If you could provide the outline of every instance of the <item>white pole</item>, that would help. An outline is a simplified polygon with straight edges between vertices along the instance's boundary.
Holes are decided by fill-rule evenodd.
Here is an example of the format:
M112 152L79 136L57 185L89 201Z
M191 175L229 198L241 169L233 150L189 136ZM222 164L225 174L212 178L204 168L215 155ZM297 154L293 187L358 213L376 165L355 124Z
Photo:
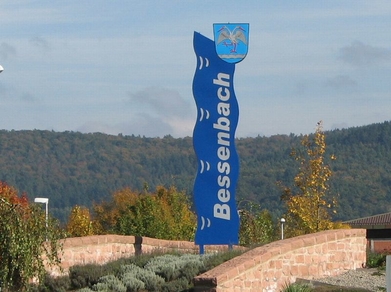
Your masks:
M48 228L48 199L46 203L45 202L46 208L45 212L46 214L46 231Z
M36 203L41 203L45 204L45 211L46 227L46 231L47 233L48 225L48 205L49 199L47 198L35 198L34 201ZM46 237L46 242L48 239L46 235Z
M284 227L285 219L283 218L280 219L281 225L281 238L283 241L284 237Z

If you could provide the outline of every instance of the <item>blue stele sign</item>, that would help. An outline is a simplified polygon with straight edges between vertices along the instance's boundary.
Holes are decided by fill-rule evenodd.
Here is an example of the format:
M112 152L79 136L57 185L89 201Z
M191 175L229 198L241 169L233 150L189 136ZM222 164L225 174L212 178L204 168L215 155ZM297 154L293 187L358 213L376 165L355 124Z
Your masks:
M196 32L194 32L194 48L197 59L197 66L193 82L193 93L197 108L197 119L193 134L193 144L198 162L198 169L194 185L194 198L197 215L197 229L195 239L195 243L201 246L205 245L226 244L230 245L238 244L239 218L236 207L235 194L239 171L239 160L235 146L235 133L237 126L239 114L239 110L233 86L233 80L235 64L222 59L216 54L215 42ZM234 58L229 58L230 62Z

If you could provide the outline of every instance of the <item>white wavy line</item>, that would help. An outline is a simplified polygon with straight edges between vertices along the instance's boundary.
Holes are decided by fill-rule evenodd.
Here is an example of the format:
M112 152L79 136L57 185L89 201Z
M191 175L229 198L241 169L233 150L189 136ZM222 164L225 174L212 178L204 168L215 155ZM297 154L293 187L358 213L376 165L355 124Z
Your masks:
M207 171L211 170L210 169L210 163L208 162L206 162L207 167Z
M209 119L210 115L208 110L204 110L206 111L206 119Z
M199 70L201 70L203 66L203 60L201 56L199 56L200 63Z
M200 173L203 173L204 169L204 162L201 160L200 159L201 167Z
M204 217L201 216L202 225L201 226L201 230L203 230L205 226L205 221Z
M207 218L207 227L209 228L211 226L211 222L209 218Z
M202 108L200 108L201 115L200 120L201 122L203 120L203 116L204 112Z
M209 62L208 58L205 58L206 62L206 67L209 67Z

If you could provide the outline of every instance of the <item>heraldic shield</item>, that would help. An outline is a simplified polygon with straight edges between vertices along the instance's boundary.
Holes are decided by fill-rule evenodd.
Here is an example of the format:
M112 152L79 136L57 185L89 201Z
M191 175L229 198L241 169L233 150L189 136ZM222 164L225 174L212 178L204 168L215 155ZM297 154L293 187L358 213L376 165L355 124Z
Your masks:
M249 24L243 23L222 23L220 24L213 24L214 32L214 37L216 52L219 57L223 60L229 63L237 63L243 60L246 56L248 51L249 33Z

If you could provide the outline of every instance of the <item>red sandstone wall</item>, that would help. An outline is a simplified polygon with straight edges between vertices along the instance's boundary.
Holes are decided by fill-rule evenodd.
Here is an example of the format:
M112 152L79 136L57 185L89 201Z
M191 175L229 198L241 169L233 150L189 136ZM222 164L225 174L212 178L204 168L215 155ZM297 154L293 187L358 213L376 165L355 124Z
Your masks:
M61 258L61 263L62 273L57 269L48 268L49 273L55 276L68 272L70 267L75 265L96 264L103 264L117 259L131 256L142 253L149 253L155 251L177 251L189 253L199 253L199 247L192 242L182 241L171 241L144 237L113 235L98 235L96 236L88 236L84 237L68 238L63 241L63 252ZM229 246L205 246L206 252L210 251L227 250Z
M227 262L206 273L194 278L195 287L196 291L216 291L243 292L278 291L288 283L292 283L298 278L312 279L340 274L347 270L361 268L366 261L366 231L362 229L346 229L344 230L333 230L282 240L250 250L242 255ZM198 253L199 247L192 242L162 240L143 237L112 235L77 237L64 240L64 247L61 265L65 273L72 265L93 263L102 264L119 258L132 256L139 253L146 253L156 250L166 251L172 250ZM227 246L205 246L206 251L221 250L227 249ZM51 274L56 275L61 273L57 270L50 270Z
M294 283L297 278L311 279L337 275L348 270L360 268L366 261L366 231L362 229L342 229L326 231L279 241L251 250L195 278L194 277L195 291L219 291L242 292L279 291L288 283Z

